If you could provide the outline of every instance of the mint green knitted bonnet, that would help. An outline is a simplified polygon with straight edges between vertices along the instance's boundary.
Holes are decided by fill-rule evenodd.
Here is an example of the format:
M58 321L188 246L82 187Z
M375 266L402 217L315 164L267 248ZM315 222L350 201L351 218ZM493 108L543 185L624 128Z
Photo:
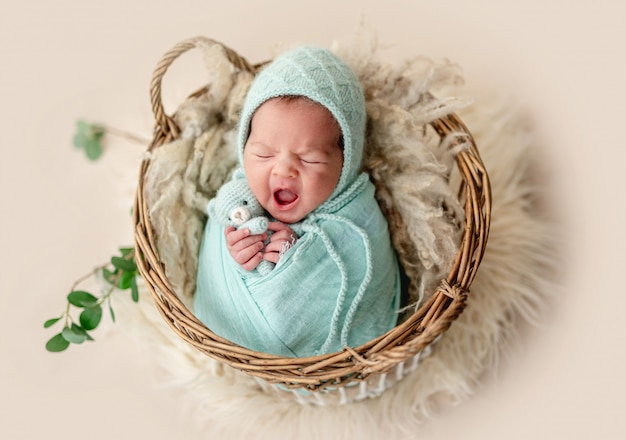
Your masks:
M251 118L258 107L271 98L293 95L306 97L320 104L330 111L339 124L344 139L343 166L340 178L336 188L329 198L317 211L324 211L326 206L354 182L360 171L363 149L366 116L364 96L359 82L356 76L348 65L327 49L310 46L303 46L284 53L279 56L259 73L253 82L243 105L240 122L238 143L240 164L243 164L243 150L249 134Z

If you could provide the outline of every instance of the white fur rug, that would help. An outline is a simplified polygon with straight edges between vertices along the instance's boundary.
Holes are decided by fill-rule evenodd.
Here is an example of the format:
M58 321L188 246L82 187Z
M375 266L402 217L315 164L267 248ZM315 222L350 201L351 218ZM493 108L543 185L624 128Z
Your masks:
M158 313L148 292L142 290L140 304L131 303L127 295L118 295L114 304L118 317L116 329L135 339L139 347L154 360L156 383L171 388L180 399L172 405L181 408L180 414L188 414L188 430L203 433L206 438L376 439L381 438L415 438L420 425L444 406L466 401L478 388L487 373L493 369L522 322L535 323L552 287L551 271L555 262L553 230L540 209L543 196L536 172L541 160L532 133L522 112L511 102L482 92L474 93L462 89L462 94L476 97L474 104L458 112L474 135L492 182L493 204L491 233L486 253L473 285L466 310L445 334L430 356L424 359L416 371L378 398L337 407L304 406L264 393L255 379L216 362L190 347L170 329Z

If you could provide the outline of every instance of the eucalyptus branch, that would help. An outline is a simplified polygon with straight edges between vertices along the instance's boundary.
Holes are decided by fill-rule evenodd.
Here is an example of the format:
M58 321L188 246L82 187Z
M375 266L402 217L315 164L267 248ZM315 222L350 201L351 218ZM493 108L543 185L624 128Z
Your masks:
M94 341L89 332L97 328L101 321L103 312L103 304L107 305L111 319L115 323L115 314L111 304L111 296L117 290L130 290L132 300L137 302L139 298L137 282L138 270L134 260L135 256L134 249L129 247L119 249L121 255L111 256L110 262L97 267L92 271L76 280L73 284L67 297L67 304L63 313L59 316L45 321L44 328L48 328L61 321L63 325L62 331L46 342L46 349L51 352L60 352L68 348L71 343L80 344L86 341ZM90 160L97 160L103 152L102 140L106 132L146 146L149 141L131 133L99 124L89 123L83 120L77 120L76 125L77 130L73 139L74 146L83 150ZM79 289L78 286L87 279L99 275L111 286L105 292L98 295ZM71 316L75 308L79 311L78 321Z
M150 140L126 131L109 126L101 125L101 126L105 131L106 133L123 138L135 143L145 146L149 144Z
M76 132L73 138L73 143L75 147L84 150L87 158L93 161L98 160L104 151L102 141L105 134L111 134L145 146L149 144L149 140L129 132L101 124L91 123L79 119L76 123Z
M111 305L110 296L117 290L130 290L132 300L138 302L138 292L137 281L138 271L134 259L134 248L119 248L121 255L111 257L110 263L99 266L87 274L81 277L74 282L67 297L67 305L65 311L58 317L47 320L44 324L44 328L48 328L62 320L64 324L62 331L51 338L46 344L46 350L53 352L60 352L68 348L71 343L80 344L88 340L94 340L88 332L97 328L101 321L103 310L102 305L106 302L113 322L115 322L115 314ZM105 281L110 284L110 288L99 296L83 290L79 290L78 286L86 280L101 273ZM71 314L72 306L80 310L78 324Z

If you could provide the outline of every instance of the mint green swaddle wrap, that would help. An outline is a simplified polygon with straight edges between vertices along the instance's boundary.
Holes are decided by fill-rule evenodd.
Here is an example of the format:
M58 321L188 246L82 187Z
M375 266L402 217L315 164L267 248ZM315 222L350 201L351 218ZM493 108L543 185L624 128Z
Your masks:
M400 302L400 277L397 259L390 242L387 223L374 197L374 188L367 175L360 171L363 149L366 114L363 95L359 82L349 67L328 50L312 47L301 47L279 56L261 72L253 82L242 109L238 143L240 163L249 131L251 118L258 107L269 99L280 96L304 96L317 102L330 111L339 124L344 140L343 164L339 182L329 198L300 222L290 226L298 236L297 242L283 254L273 270L265 275L242 269L230 255L226 246L223 225L210 217L207 222L200 251L196 293L194 297L194 313L213 332L249 349L289 357L303 357L339 351L348 346L357 346L379 336L395 326ZM238 169L232 179L245 179L243 171Z

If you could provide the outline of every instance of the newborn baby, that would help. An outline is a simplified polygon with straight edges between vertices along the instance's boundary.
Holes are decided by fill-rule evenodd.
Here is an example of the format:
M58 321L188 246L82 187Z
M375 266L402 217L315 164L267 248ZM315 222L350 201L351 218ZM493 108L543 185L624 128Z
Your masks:
M226 227L209 217L201 245L194 309L196 316L215 333L249 349L290 357L303 357L339 351L348 346L358 346L395 327L400 297L400 279L398 262L390 241L387 223L374 197L374 188L367 175L361 171L366 116L364 98L359 82L349 67L329 51L313 47L302 47L281 55L259 73L246 97L239 125L239 156L241 168L234 172L232 179L244 179L270 218L269 233L252 235L249 230ZM261 275L255 269L263 259L277 264L269 274Z

